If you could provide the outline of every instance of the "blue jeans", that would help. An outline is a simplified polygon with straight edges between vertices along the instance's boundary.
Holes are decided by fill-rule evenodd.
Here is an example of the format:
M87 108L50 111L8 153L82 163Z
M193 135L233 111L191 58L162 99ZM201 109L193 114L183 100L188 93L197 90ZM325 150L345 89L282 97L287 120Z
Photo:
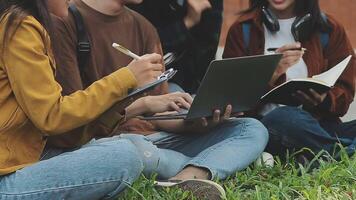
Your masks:
M219 126L207 134L201 135L190 133L183 135L164 133L158 133L148 136L128 134L93 141L77 150L63 153L63 149L52 149L45 151L41 161L7 176L0 177L0 200L22 199L26 200L58 199L113 199L128 185L137 179L142 170L147 176L157 172L160 178L166 179L175 175L186 166L191 165L205 168L209 170L213 178L223 179L239 170L244 169L259 156L267 144L268 136L266 128L258 121L251 119L237 119Z
M353 121L345 123L340 123L336 121L319 121L313 117L310 113L299 108L286 106L287 107L281 107L274 110L265 116L261 121L267 128L269 130L270 138L269 142L267 146L267 151L274 154L283 156L287 150L298 150L305 147L311 150L315 153L325 150L333 155L334 153L335 145L339 143L345 147L348 154L352 156L355 152L356 138L356 121ZM339 158L339 153L336 151L335 157Z
M185 92L178 84L171 82L168 83L169 88L167 89L169 89L169 93L179 92L183 92L183 93Z
M240 170L244 169L261 155L268 141L268 134L266 128L257 120L245 118L246 119L235 119L220 125L208 133L204 134L190 133L186 133L183 135L160 132L149 136L145 136L130 134L123 134L119 137L129 139L138 148L144 164L144 175L149 176L153 173L158 174L158 179L167 179L174 176L183 169L188 166L194 166L207 169L210 173L212 179L225 179Z
M79 149L73 151L62 153L63 151L59 149L58 150L52 149L44 152L44 158L39 162L8 175L0 176L0 200L12 200L16 199L29 200L83 199L88 200L93 199L113 199L128 185L129 185L138 178L142 171L143 165L135 146L128 140L117 138L111 138L107 140L97 140L93 141Z

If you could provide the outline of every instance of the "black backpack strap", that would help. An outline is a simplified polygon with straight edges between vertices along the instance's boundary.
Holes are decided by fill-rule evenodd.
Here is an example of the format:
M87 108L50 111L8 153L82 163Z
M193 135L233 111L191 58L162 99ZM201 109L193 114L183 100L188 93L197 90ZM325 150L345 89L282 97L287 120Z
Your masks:
M77 31L77 56L79 68L82 77L84 74L84 70L88 62L91 50L91 45L89 41L89 38L84 25L84 21L81 14L80 13L76 6L72 3L71 3L69 7L69 10L71 14L72 14L74 18Z

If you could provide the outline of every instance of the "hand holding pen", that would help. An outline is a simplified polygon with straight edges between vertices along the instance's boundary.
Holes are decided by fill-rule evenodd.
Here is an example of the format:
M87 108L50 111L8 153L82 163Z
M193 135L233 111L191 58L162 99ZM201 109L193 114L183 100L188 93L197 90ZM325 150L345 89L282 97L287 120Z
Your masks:
M271 80L271 85L274 85L276 81L279 77L287 72L289 68L293 67L296 64L300 61L306 49L305 49L301 47L301 43L297 42L296 43L288 44L281 47L277 49L275 49L275 52L283 54L283 56ZM274 50L272 48L269 50Z
M141 87L153 82L162 74L163 69L162 60L162 56L156 53L143 55L144 56L139 56L133 53L124 47L115 43L114 42L113 47L123 53L135 59L127 66L134 75L137 81L138 85L138 87Z

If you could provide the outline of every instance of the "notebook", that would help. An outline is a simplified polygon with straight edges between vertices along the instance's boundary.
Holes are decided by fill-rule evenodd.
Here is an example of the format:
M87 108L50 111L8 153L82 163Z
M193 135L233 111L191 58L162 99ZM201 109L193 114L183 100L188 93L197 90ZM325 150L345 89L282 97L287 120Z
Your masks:
M344 71L348 65L352 57L351 54L342 61L332 68L322 74L316 75L310 78L298 79L292 79L284 83L273 89L262 97L262 102L274 103L293 106L297 106L301 103L294 97L291 95L299 90L304 92L309 93L308 90L311 89L321 94L322 94L330 90L335 84L338 79Z

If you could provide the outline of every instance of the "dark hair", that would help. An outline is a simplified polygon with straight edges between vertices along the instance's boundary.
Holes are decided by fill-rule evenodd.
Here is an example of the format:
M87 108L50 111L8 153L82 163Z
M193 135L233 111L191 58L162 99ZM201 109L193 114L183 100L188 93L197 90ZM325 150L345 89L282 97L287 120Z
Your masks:
M8 20L4 27L4 37L0 39L3 40L3 44L2 48L4 50L7 43L13 36L20 25L22 21L25 17L30 15L37 19L42 25L49 34L50 36L52 32L52 26L50 14L48 10L47 1L49 0L1 0L0 9L0 23L4 18L7 14Z
M319 0L295 0L295 14L298 16L303 16L309 13L312 15L311 27L315 28L311 32L318 31L329 32L331 31L331 27L325 22L321 14L321 10L319 4ZM258 9L262 9L263 6L268 7L269 3L267 0L251 0L249 1L250 7L246 10L244 11L240 14L244 14L252 12Z

